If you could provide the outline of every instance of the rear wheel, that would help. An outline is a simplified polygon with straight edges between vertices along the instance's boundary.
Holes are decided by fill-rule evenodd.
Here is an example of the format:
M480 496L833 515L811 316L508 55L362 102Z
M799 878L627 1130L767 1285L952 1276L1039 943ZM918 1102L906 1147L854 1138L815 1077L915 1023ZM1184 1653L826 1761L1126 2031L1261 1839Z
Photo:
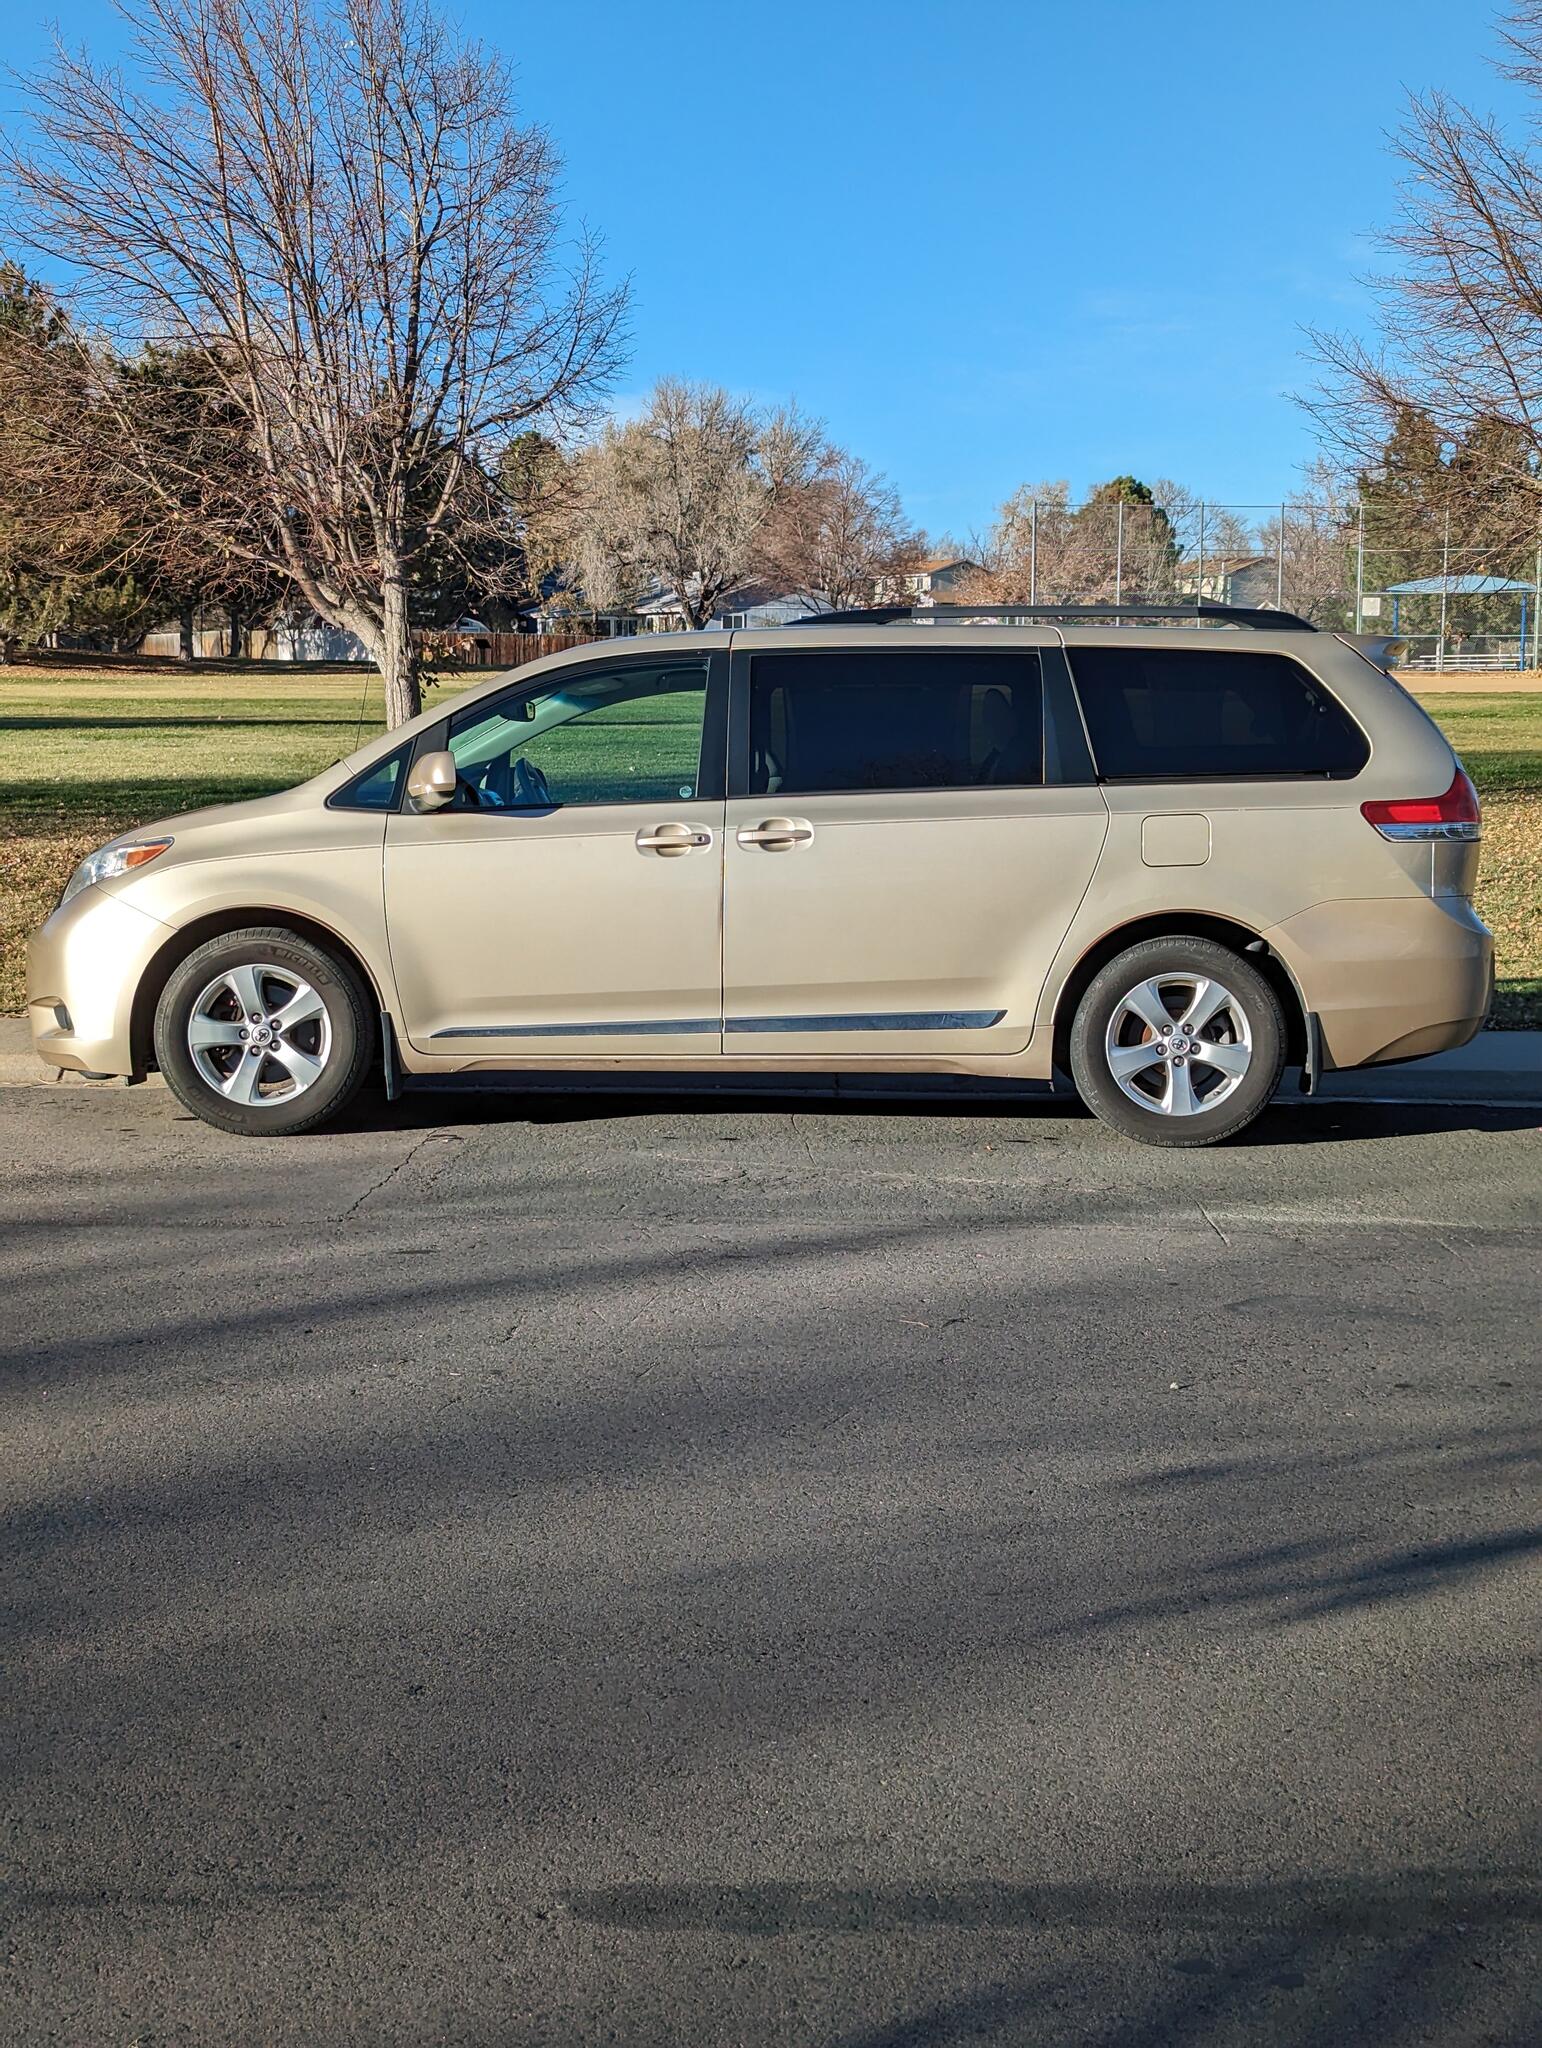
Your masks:
M1082 1099L1102 1120L1141 1142L1174 1147L1208 1146L1232 1135L1253 1121L1273 1096L1284 1064L1286 1033L1279 1001L1269 983L1245 958L1212 940L1176 935L1140 942L1101 969L1079 1004L1071 1031L1072 1074Z
M223 934L197 949L173 971L156 1009L155 1046L159 1068L180 1102L205 1121L241 1135L291 1135L317 1127L341 1111L357 1092L369 1069L374 1040L371 1005L355 971L322 947L284 928L264 927Z

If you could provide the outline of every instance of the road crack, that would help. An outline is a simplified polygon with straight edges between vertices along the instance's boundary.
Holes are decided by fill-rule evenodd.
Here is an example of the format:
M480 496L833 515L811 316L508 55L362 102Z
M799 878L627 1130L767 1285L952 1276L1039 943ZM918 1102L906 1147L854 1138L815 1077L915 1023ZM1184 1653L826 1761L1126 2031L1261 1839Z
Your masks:
M377 1181L369 1187L345 1210L332 1219L337 1223L345 1223L353 1219L365 1205L408 1168L426 1147L439 1142L456 1143L461 1141L440 1132L433 1132L426 1135L411 1147L408 1152Z
M1204 1205L1200 1203L1199 1212L1209 1226L1221 1240L1225 1244L1229 1246L1231 1240L1227 1234L1214 1219Z

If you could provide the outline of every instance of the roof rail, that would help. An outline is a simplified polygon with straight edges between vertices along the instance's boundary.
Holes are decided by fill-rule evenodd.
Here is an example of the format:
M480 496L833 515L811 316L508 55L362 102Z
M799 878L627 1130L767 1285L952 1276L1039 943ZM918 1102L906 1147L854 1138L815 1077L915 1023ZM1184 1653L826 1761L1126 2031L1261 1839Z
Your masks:
M1147 605L982 604L890 605L809 614L786 623L791 626L868 625L962 619L1029 620L1070 623L1158 621L1178 623L1218 623L1266 631L1317 631L1311 622L1287 611L1206 602L1187 606Z

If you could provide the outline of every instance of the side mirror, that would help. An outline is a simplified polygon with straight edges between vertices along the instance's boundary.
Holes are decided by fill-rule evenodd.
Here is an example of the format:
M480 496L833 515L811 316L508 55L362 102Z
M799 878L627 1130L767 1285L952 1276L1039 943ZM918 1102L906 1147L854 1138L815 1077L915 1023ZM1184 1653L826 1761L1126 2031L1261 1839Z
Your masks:
M455 797L458 779L454 757L449 751L437 751L420 757L413 766L407 784L407 795L414 809L420 812L434 811L449 805Z

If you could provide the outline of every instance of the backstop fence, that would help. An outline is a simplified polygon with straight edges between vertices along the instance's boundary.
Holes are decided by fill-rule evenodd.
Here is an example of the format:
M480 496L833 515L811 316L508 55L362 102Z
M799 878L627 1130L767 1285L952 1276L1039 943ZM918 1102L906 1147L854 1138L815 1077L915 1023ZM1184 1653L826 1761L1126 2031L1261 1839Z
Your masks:
M989 578L957 570L954 588L933 587L935 601L983 599L988 579L1006 601L1049 603L1225 603L1289 610L1323 627L1378 634L1398 642L1393 660L1412 669L1542 668L1538 591L1542 578L1542 538L1485 537L1483 516L1422 505L1320 498L1243 505L1195 499L1165 508L1102 497L1078 503L1058 495L1017 500L987 549Z

